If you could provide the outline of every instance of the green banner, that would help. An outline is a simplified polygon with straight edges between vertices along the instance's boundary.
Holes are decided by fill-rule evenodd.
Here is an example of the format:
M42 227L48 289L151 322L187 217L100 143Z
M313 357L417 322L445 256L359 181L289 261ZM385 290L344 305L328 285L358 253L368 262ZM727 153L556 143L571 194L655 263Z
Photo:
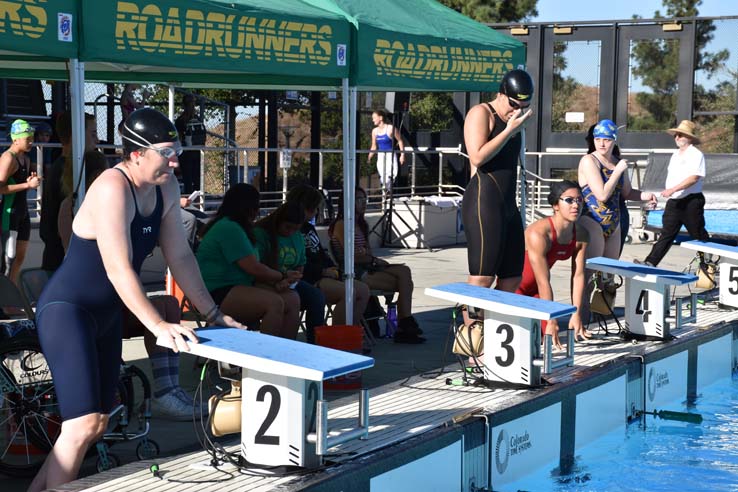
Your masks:
M205 0L82 0L83 24L82 60L113 62L135 65L174 67L205 73L209 70L219 70L278 75L339 78L348 76L348 47L350 36L349 25L342 16L322 10L298 0L233 0L227 1Z
M77 14L77 2L73 0L2 0L0 4L0 50L35 55L49 56L63 58L76 58L78 45L77 32L79 21ZM31 57L25 61L32 61Z
M331 3L343 11L355 27L351 63L351 84L363 89L437 90L452 91L495 91L502 77L507 71L525 64L525 46L520 41L498 32L432 0L307 0L316 5Z

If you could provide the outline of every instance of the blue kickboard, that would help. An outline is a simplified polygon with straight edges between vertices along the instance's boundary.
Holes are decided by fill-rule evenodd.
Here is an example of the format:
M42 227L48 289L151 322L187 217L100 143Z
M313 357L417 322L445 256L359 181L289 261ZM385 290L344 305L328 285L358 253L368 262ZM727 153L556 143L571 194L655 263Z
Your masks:
M693 249L714 254L721 254L733 258L738 258L738 247L712 242L706 242L695 240L682 243L681 246L689 249Z
M191 351L196 354L206 349L216 349L227 352L228 360L223 361L254 370L279 374L311 380L323 380L370 368L375 364L373 358L357 354L240 329L224 327L209 327L195 331L199 339L199 344L190 344ZM237 362L241 359L242 363Z
M536 319L552 319L561 317L575 312L576 308L571 305L517 294L468 284L459 282L440 285L427 289L425 294L443 298L437 293L447 293L457 296L461 296L496 304L501 306L491 308L502 314L522 315L508 311L518 310L524 310L528 312L525 316ZM458 301L477 307L485 309L485 306L477 304L471 301Z
M587 268L597 270L597 267L607 267L617 270L615 273L632 278L643 276L657 277L661 280L670 283L683 284L696 281L699 278L695 275L682 273L642 264L637 264L605 257L596 257L587 260L586 263Z

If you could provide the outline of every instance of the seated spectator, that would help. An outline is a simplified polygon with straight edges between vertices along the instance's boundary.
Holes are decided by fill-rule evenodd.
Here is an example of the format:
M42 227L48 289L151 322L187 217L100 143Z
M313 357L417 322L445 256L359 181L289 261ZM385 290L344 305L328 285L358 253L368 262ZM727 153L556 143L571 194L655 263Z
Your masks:
M151 364L153 377L153 388L152 409L157 415L180 421L191 420L193 415L193 398L179 386L179 354L156 344L156 337L124 306L122 329L124 339L143 335L145 348ZM72 227L74 216L74 192L63 200L59 208L58 231L65 251L67 250L72 234ZM85 179L85 189L89 189L97 177L108 168L105 156L96 150L86 151L84 157ZM172 296L159 296L150 300L166 322L180 324L180 313L178 301ZM203 405L202 411L194 412L196 416L207 414L207 405Z
M571 302L578 309L570 318L569 329L575 330L575 338L584 340L591 337L582 322L581 315L585 289L585 257L588 240L587 231L582 227L577 227L576 222L583 206L581 190L576 182L565 180L553 183L547 199L553 210L553 216L540 219L528 226L525 232L525 242L526 248L522 281L515 293L548 300L554 300L550 277L550 269L557 261L571 259ZM541 328L543 333L552 335L553 344L556 349L562 349L559 339L557 319L542 322Z
M410 269L402 264L391 264L384 260L376 257L372 253L368 237L369 228L364 216L367 202L367 194L363 189L356 187L355 211L356 219L354 241L355 272L356 278L364 282L372 289L377 290L398 292L397 310L398 324L394 339L396 343L418 344L427 341L424 337L418 336L423 333L412 314L412 297L414 286ZM344 254L344 231L343 208L341 207L336 218L329 228L331 247L338 261L342 265Z
M323 201L323 193L309 185L299 185L290 190L287 196L287 202L295 202L300 204L305 212L305 221L300 229L305 243L306 261L302 280L320 289L329 305L336 305L333 314L333 325L342 325L346 323L345 285L341 278L338 266L322 246L317 232L311 221L317 213ZM362 281L354 280L353 324L357 324L365 310L369 300L369 287Z
M288 286L302 277L299 272L278 270L261 263L259 251L254 245L255 239L253 222L259 212L259 192L251 185L240 183L229 187L216 214L206 227L196 255L204 282L211 295L222 311L242 323L253 323L261 320L261 332L294 340L299 325L300 297ZM267 288L255 287L256 282Z
M314 328L325 323L325 298L321 290L302 279L306 260L305 243L300 230L305 219L305 213L302 205L295 202L286 202L266 217L256 223L255 234L257 245L262 261L271 268L283 272L298 272L299 276L289 287L295 291L299 296L301 308L306 311L305 320L307 340L312 343L314 339Z

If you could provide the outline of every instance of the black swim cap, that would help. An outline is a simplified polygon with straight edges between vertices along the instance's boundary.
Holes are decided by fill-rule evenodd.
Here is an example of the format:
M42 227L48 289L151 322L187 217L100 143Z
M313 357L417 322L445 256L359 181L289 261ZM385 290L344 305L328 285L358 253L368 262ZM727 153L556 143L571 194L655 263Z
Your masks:
M121 132L122 136L124 156L128 156L133 152L139 149L149 147L158 143L171 142L180 143L179 137L176 127L165 115L158 111L151 108L141 108L131 113L122 126Z
M534 91L534 86L533 81L529 74L524 70L520 69L515 69L510 71L505 75L500 83L499 92L518 101L527 101L531 99Z

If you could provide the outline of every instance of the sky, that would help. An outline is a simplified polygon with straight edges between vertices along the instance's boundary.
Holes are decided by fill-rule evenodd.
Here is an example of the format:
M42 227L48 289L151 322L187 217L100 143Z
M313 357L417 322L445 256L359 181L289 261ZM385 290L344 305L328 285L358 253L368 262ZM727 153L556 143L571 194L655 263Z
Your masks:
M621 0L604 4L592 2L592 0L538 0L537 7L539 15L529 20L536 22L572 21L615 19L630 19L635 13L644 18L651 18L656 10L660 10L663 15L666 10L660 0ZM738 3L733 0L703 0L702 4L698 6L699 16L705 16L738 15Z

